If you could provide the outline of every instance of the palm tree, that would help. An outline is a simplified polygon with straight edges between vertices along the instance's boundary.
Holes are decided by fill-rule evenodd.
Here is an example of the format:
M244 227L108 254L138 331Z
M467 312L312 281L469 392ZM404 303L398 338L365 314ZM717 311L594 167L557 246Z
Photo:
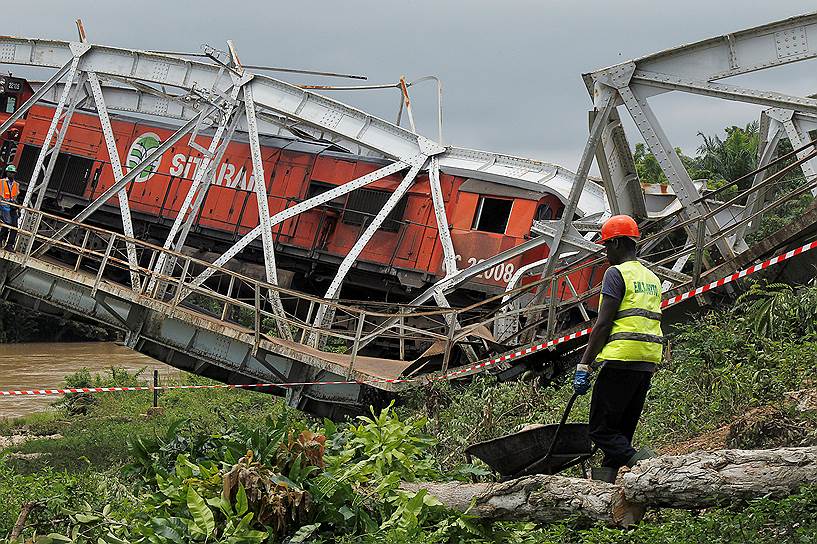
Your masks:
M724 140L717 136L710 137L700 132L698 134L704 141L698 149L701 169L709 173L710 179L732 181L756 169L759 136L757 122L748 123L744 128L736 126L729 127L725 129L727 136ZM751 180L746 179L745 185L751 184Z

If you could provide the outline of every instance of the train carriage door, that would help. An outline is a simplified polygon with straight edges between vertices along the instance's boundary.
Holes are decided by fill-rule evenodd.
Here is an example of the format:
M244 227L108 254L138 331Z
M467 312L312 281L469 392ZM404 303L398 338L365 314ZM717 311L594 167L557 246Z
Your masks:
M268 192L270 213L275 214L301 201L305 186L312 170L318 153L324 150L325 146L298 141L294 141L275 154L277 158ZM278 240L285 243L294 240L300 217L296 217L275 226L273 231Z

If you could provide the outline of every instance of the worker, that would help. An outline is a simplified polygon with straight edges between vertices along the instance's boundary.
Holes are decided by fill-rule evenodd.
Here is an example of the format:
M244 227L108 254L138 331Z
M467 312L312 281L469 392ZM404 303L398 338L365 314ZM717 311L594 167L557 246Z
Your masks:
M655 455L648 447L637 451L632 446L633 435L642 412L652 376L663 357L663 337L661 327L661 285L656 275L638 261L636 255L636 241L641 235L634 219L626 215L615 215L602 225L601 238L610 265L603 278L597 321L590 334L587 346L574 375L573 388L578 395L585 395L590 388L592 372L597 369L598 373L591 398L589 421L589 437L604 453L601 468L593 468L593 478L611 483L615 481L619 468L625 465L631 467L638 461Z
M19 209L11 204L17 204L17 199L19 195L19 186L16 180L16 168L13 164L9 164L5 169L6 177L0 180L0 219L3 225L8 225L0 228L0 243L9 236L4 246L6 250L13 251L18 231L8 228L8 226L18 227Z

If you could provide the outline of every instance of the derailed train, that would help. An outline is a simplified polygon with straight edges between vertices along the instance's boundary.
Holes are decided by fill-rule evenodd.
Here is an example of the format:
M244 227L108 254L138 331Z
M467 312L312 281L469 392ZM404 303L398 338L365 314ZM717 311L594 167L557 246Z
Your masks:
M440 180L458 267L464 268L529 240L533 221L560 219L564 205L561 197L547 185L503 183L474 171L462 176L443 171ZM444 276L443 257L433 210L427 173L422 174L376 233L344 283L343 298L365 298L376 291L379 299L402 301ZM340 262L398 184L402 175L396 173L273 227L280 285L321 295ZM262 135L261 144L271 214L384 166L377 158L359 156L331 143ZM230 142L193 224L186 244L205 258L223 250L259 224L250 154L246 139L240 133ZM97 197L115 182L97 114L77 111L69 127L48 186L45 209L67 215ZM175 219L203 156L184 139L158 159L127 187L136 236L161 244ZM16 164L23 189L30 177L55 110L49 104L39 103L5 135L0 161ZM137 164L176 129L172 126L144 118L114 116L112 122L118 149L128 151L121 159L126 168ZM462 303L503 291L518 268L548 256L548 245L540 245L473 278L456 293ZM0 94L0 122L33 93L24 80L6 78L17 83ZM580 294L600 283L603 268L585 268L570 278L573 288ZM115 197L92 220L103 226L122 228ZM263 262L259 241L237 257L251 273L253 264ZM206 147L210 136L201 133L196 143ZM562 299L575 296L563 286Z

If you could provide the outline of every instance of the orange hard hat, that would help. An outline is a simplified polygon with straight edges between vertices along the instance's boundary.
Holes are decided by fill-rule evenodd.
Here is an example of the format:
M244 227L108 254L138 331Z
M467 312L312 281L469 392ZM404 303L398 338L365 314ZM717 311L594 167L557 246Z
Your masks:
M605 243L612 239L620 237L627 237L635 239L640 238L640 233L637 225L634 219L627 215L616 215L609 218L603 225L601 229L602 238L600 242Z

